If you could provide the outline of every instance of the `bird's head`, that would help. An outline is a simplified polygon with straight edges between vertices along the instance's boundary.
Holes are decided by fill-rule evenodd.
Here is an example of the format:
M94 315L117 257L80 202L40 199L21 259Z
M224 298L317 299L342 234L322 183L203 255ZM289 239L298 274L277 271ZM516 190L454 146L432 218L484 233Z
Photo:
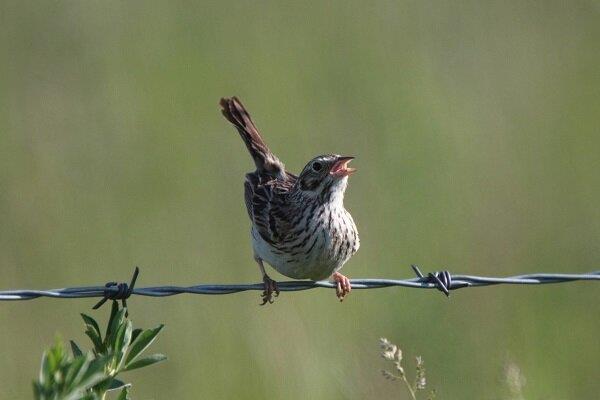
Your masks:
M307 164L299 175L297 183L298 187L302 192L311 197L319 196L324 201L328 201L343 200L343 196L347 185L348 176L356 171L346 165L355 157L329 154L315 157Z

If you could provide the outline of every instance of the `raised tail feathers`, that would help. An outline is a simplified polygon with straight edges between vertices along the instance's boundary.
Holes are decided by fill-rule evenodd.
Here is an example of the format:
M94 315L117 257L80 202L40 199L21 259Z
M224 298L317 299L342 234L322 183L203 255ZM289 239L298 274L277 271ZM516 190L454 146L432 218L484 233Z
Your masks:
M222 113L227 120L235 126L254 160L256 166L258 171L278 175L285 174L284 165L270 150L264 141L246 109L238 98L234 96L230 98L223 98L219 101L222 108Z

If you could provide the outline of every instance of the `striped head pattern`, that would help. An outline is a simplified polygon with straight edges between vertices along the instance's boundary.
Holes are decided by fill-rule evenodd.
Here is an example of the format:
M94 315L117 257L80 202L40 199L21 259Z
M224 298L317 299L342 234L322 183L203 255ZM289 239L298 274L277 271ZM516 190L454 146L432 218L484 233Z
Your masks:
M297 188L306 196L311 198L318 197L322 202L339 201L343 200L343 196L347 185L348 176L356 170L347 166L347 165L354 157L329 154L315 157L306 165L298 177Z

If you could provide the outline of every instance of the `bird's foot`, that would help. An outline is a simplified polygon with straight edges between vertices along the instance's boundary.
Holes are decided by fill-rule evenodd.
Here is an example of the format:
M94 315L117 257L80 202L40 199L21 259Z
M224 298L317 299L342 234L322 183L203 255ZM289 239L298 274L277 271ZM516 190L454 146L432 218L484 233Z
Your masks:
M276 281L272 280L267 274L264 274L263 277L264 286L264 290L262 296L263 302L259 305L264 305L268 303L271 304L274 302L273 296L278 297L280 292L277 285Z
M347 277L337 272L332 275L333 280L336 284L336 294L340 301L341 302L344 300L345 296L351 292L351 286L350 281Z

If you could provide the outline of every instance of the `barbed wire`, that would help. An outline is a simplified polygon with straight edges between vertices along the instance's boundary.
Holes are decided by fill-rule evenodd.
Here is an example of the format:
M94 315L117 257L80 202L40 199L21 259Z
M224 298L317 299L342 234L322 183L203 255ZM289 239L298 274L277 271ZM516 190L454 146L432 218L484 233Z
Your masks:
M265 286L261 283L251 284L200 284L186 287L176 286L160 286L140 288L134 288L140 269L136 267L130 284L124 283L110 282L103 286L90 286L43 290L10 290L0 291L0 301L29 300L41 297L60 298L80 298L103 297L93 308L98 308L109 299L116 300L122 300L125 306L125 300L132 295L156 297L164 297L187 293L192 294L219 295L229 294L247 291L263 291ZM447 295L453 290L470 287L478 287L496 285L527 285L550 284L578 281L600 281L600 270L582 274L539 273L504 277L488 277L468 275L452 275L447 271L430 273L426 276L422 274L418 267L413 265L413 270L417 276L413 278L403 279L351 279L352 290L373 289L391 287L404 287L422 289L437 289ZM336 284L328 281L285 281L277 283L281 292L298 291L320 288L336 289Z

